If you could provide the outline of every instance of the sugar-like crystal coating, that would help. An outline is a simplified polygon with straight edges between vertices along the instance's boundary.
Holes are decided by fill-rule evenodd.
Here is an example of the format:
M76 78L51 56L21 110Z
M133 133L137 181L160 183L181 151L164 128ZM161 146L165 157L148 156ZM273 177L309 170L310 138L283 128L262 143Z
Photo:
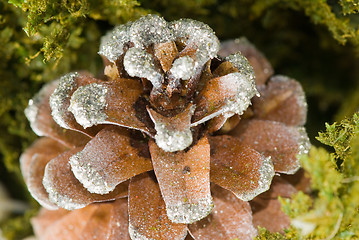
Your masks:
M213 200L211 196L210 195L206 198L201 199L196 203L182 202L175 205L166 205L166 209L168 218L173 222L178 223L185 223L189 224L198 221L203 218L209 215L213 208Z
M196 122L192 123L192 126L196 126L222 114L224 117L229 118L235 114L242 115L243 113L248 107L251 103L251 99L258 93L254 83L254 79L248 78L245 74L238 72L234 73L231 73L221 77L221 83L220 90L223 94L228 95L232 95L233 97L227 100L225 104L217 111L207 116Z
M225 75L222 80L223 91L231 91L235 92L235 98L232 100L228 100L227 104L222 108L222 113L231 115L235 114L242 115L243 113L248 107L251 103L251 98L255 96L258 93L254 83L253 79L249 78L245 75L241 73L230 73L232 74Z
M220 44L218 39L212 29L207 25L201 22L189 19L183 19L167 23L163 18L156 15L147 15L132 23L132 22L117 27L102 38L99 54L108 58L111 62L115 62L123 53L125 43L133 43L135 49L143 49L152 44L164 43L171 41L177 41L182 42L187 46L196 48L195 57L193 69L185 75L183 71L178 69L174 71L174 74L180 74L184 79L188 79L200 71L205 63L216 55L219 49ZM144 77L151 77L150 81L157 86L159 78L153 68L152 63L145 55L150 55L149 53L143 52L139 54L139 50L134 50L140 55L135 56L133 53L127 56L127 64L124 63L126 71L130 71L128 75L141 77L139 71L138 67L146 62L147 68L143 71ZM188 66L188 59L186 63ZM134 64L134 66L129 65Z
M130 48L126 53L124 59L124 65L125 69L130 76L134 77L147 78L152 84L155 90L161 87L163 77L161 73L156 68L153 61L153 56L144 50L137 48Z
M153 111L148 109L151 118L155 125L156 134L155 136L156 144L162 149L167 152L174 152L184 150L192 144L193 140L192 132L190 126L190 121L193 114L195 110L195 105L191 105L184 111L180 114L172 118L168 118L161 116Z
M67 111L67 110L64 106L65 101L70 97L70 93L76 88L76 84L75 79L79 76L78 73L74 72L75 73L69 73L61 77L58 85L50 97L49 103L52 111L51 113L53 117L53 118L57 124L64 128L70 128L66 122L64 121L64 117Z
M220 44L218 39L212 29L207 25L201 22L190 19L181 19L177 21L173 21L170 25L174 32L175 38L181 40L188 46L194 45L197 46L195 68L196 70L200 68L210 59L216 56L219 49Z
M108 118L104 111L107 105L106 101L106 97L108 90L106 86L99 84L94 83L88 85L79 87L73 94L70 101L70 105L68 110L72 112L77 122L85 128L104 122Z
M165 123L155 123L155 128L157 132L155 136L155 138L156 142L159 147L167 152L172 152L179 151L183 150L189 146L190 146L193 140L192 133L190 129L190 128L183 130L178 130L180 131L169 129Z
M129 224L129 230L128 228L129 234L131 239L142 240L156 240L152 238L148 238L142 234L141 233L139 230L130 223Z
M59 83L59 79L55 81L51 82L44 85L41 89L33 98L29 100L28 105L24 111L25 115L30 123L30 125L35 134L39 136L43 136L44 134L37 126L37 117L39 113L39 105L42 104L44 99L51 89L55 88Z
M70 157L70 161L71 169L75 176L83 185L89 192L93 193L102 194L106 194L110 192L115 189L116 185L109 185L101 175L93 168L88 164L86 162L80 161L81 152L79 152Z
M149 46L151 44L161 43L171 41L174 39L172 30L168 28L168 24L162 17L155 15L150 14L143 17L134 22L131 26L130 31L129 29L130 41L134 44L136 48L140 48Z
M69 210L79 209L84 207L88 204L84 203L80 203L77 201L75 201L69 196L64 195L59 193L56 188L53 187L53 184L50 177L49 176L51 171L48 166L46 166L44 175L43 180L43 185L49 195L49 200L57 205L62 208Z
M240 53L238 51L238 53L230 55L225 58L226 61L228 61L233 64L233 66L239 69L242 74L243 74L253 81L253 85L255 85L255 76L253 68L250 64L246 57L245 57Z
M244 193L240 195L235 195L240 199L244 201L249 201L251 200L258 195L268 190L269 190L272 180L275 174L274 167L272 162L271 157L266 157L262 163L262 164L259 170L260 176L258 182L258 187L255 189L249 192Z
M124 50L125 43L129 42L130 38L129 35L129 31L131 24L132 26L132 21L127 23L116 27L114 29L101 38L101 42L99 52L98 51L99 54L104 56L113 63L123 54Z
M293 127L293 130L299 133L297 141L298 145L298 153L296 157L296 164L297 162L296 168L291 169L291 171L288 171L287 174L294 174L300 169L301 165L300 160L299 160L302 155L308 154L310 149L311 145L309 138L306 131L304 127Z
M172 67L170 70L171 75L178 79L187 80L191 78L193 76L194 72L194 60L188 56L184 56L177 59L173 62Z
M306 131L304 127L298 127L298 131L300 135L298 142L299 146L298 156L299 155L303 155L308 154L310 149L311 145L309 138Z

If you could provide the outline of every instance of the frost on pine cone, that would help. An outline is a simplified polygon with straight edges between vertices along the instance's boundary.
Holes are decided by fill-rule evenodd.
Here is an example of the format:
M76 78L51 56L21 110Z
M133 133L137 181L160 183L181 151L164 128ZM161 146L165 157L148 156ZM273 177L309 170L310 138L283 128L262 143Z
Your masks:
M188 19L169 22L155 15L148 15L136 21L119 26L103 37L99 52L105 63L104 77L100 79L83 72L70 73L47 85L31 100L25 112L35 133L41 137L21 157L22 172L31 194L44 208L37 217L32 220L36 235L41 239L161 239L232 239L251 239L257 234L249 201L269 189L275 173L294 174L300 166L296 156L307 152L309 144L303 125L306 118L306 104L302 88L296 81L283 76L271 76L273 71L266 59L252 46L244 41L235 41L224 44L221 50L219 41L212 30L203 23ZM271 216L271 209L263 207L257 212L261 219L275 221L280 215ZM267 193L277 194L274 188Z

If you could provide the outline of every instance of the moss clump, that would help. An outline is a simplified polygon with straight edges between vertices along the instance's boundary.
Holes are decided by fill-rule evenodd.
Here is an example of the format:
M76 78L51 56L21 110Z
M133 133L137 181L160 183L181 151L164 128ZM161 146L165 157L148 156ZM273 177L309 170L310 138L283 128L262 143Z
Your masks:
M292 234L292 238L305 239L355 239L359 238L359 202L356 200L359 199L359 126L358 115L354 113L353 117L331 125L327 125L327 131L318 137L322 142L331 146L336 150L332 154L321 148L313 147L308 155L301 159L304 169L310 174L313 193L310 196L300 192L290 200L282 200L283 209L291 218L293 227L287 231L287 234ZM344 160L340 172L335 161L338 157ZM263 236L270 234L266 231Z
M350 14L359 13L359 5L358 1L354 0L341 0L339 2L342 7L342 11L344 15Z
M358 12L359 7L357 1L351 0L339 1L341 5L342 9L339 9L338 5L335 4L331 5L326 1L320 0L295 0L291 1L285 0L261 0L263 1L258 1L254 4L252 9L256 15L261 15L263 11L274 6L279 5L285 8L290 8L297 11L303 11L311 20L315 24L325 25L336 40L342 44L345 44L348 40L359 47L359 29L355 20L351 20L349 17L345 17L345 15L353 14Z
M135 19L148 12L139 7L139 3L135 0L79 0L62 1L46 0L36 0L20 1L16 0L11 2L27 13L27 23L24 29L29 36L35 36L43 38L43 45L41 51L44 55L46 61L57 60L62 58L66 49L78 46L85 42L81 35L84 31L85 18L108 21L112 24L116 24L123 23L131 19Z
M267 230L264 228L259 228L258 235L255 239L256 240L289 240L287 239L295 240L299 240L301 239L299 234L298 233L295 229L291 229L285 232L285 234L283 235L279 233L272 233Z
M278 233L272 233L267 230L264 228L259 228L258 235L255 239L258 240L284 240L288 239L283 235Z
M354 114L352 118L345 119L339 123L334 123L331 125L326 122L326 132L321 132L317 138L321 142L326 145L333 147L335 151L333 154L337 166L339 170L342 170L342 163L345 162L345 171L352 171L354 166L355 162L353 162L351 157L352 149L351 145L354 137L359 134L359 118L358 114Z
M2 233L6 240L7 239L22 239L28 236L32 233L32 228L30 222L31 217L35 216L37 212L36 208L28 211L24 214L24 216L12 218L12 219L7 221L6 224L0 225L1 229L2 229Z

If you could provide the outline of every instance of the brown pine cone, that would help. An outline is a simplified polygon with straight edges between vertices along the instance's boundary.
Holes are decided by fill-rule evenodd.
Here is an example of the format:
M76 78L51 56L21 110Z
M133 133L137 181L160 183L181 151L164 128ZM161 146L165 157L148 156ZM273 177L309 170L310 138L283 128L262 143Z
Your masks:
M275 76L266 81L272 72L270 65L251 45L241 43L248 52L249 61L253 62L255 71L240 52L225 56L217 56L220 44L213 31L203 23L188 19L184 19L167 23L164 19L155 15L148 15L136 21L117 27L103 38L99 51L105 62L105 76L102 80L85 73L71 73L47 85L31 100L25 112L35 133L41 136L21 157L21 166L24 178L32 195L45 208L33 221L35 232L40 239L169 239L193 238L198 239L252 239L256 234L256 229L252 222L252 213L249 201L269 189L275 172L292 174L300 167L296 155L306 153L310 145L303 126L306 116L306 104L302 89L296 81L282 76ZM255 75L262 76L255 83ZM71 211L51 209L63 208Z

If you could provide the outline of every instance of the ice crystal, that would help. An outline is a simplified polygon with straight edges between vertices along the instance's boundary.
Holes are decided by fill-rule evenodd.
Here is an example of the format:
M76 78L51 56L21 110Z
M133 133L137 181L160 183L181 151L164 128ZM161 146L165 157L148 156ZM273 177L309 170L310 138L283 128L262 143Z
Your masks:
M130 26L131 26L132 22L129 22L126 24L115 27L115 29L110 32L108 32L103 38L102 36L101 42L100 49L98 53L104 56L112 62L114 63L119 57L123 54L125 45L128 41L129 43L130 38L128 34Z
M78 152L78 153L70 157L70 162L72 171L77 179L79 179L79 180L88 191L92 193L103 194L109 193L109 192L113 191L116 186L117 185L109 185L101 175L89 164L83 162L79 160L81 153L82 152ZM101 158L96 160L101 161Z
M213 200L211 196L206 197L208 198L201 199L196 203L182 202L175 205L167 205L166 207L168 218L177 223L192 223L197 221L208 215L211 211L213 207Z
M171 30L168 26L168 24L163 18L156 15L148 15L139 19L138 21L134 22L129 30L130 40L134 43L135 47L140 48L146 47L152 44L167 42L173 40L173 34Z
M219 115L224 115L227 119L235 114L242 115L245 110L251 105L251 101L252 97L258 94L257 90L254 84L253 79L248 78L244 74L236 72L238 73L232 73L222 76L220 86L222 94L232 96L231 98L227 99L224 105L216 111L196 122L192 123L192 126L196 126L205 122Z
M233 66L239 69L241 73L245 75L248 79L253 80L255 79L255 76L253 68L248 61L242 54L238 53L234 54L233 54L226 57L225 60L230 62L234 65ZM254 82L253 83L254 85Z
M174 61L171 70L170 68L170 73L176 78L178 79L187 80L191 78L193 76L194 72L194 63L193 59L187 56L186 56L178 58Z
M183 150L189 146L192 142L193 141L192 134L191 130L189 128L184 130L172 130L167 128L166 124L161 123L157 123L155 126L155 130L157 131L155 138L157 145L164 150L168 152L173 152Z
M190 19L183 19L170 23L171 28L173 29L174 33L178 40L183 42L188 46L197 46L196 56L195 67L196 70L209 60L216 56L219 49L220 44L218 39L212 29L207 25L201 22Z
M240 73L232 73L223 77L222 82L222 86L223 92L231 92L230 96L231 95L235 95L234 99L228 100L226 105L222 108L221 112L227 114L231 115L235 114L242 115L243 113L248 107L251 103L250 99L258 93L253 81L253 79L249 78L245 75Z
M68 210L72 210L82 208L86 206L88 204L84 203L79 203L70 197L59 193L59 192L56 187L54 187L50 179L51 171L50 167L47 166L45 170L44 176L42 182L44 187L48 193L49 194L48 198L49 198L51 202L55 203L56 205L60 207Z
M46 95L49 91L49 89L53 89L54 88L58 85L59 81L60 80L56 80L45 85L33 98L29 100L28 105L24 112L26 116L30 123L32 129L38 136L42 136L45 134L38 128L37 123L37 118L39 114L39 109L41 106Z
M185 149L192 144L193 140L192 132L190 126L190 121L193 114L195 110L195 105L191 105L188 109L181 114L181 116L177 116L171 121L167 118L158 117L158 114L154 113L154 111L149 111L151 118L155 125L156 134L155 137L156 142L159 147L167 152L171 152L180 151Z
M97 124L98 122L102 122L106 120L108 116L103 112L107 104L106 99L107 90L106 86L99 84L94 83L86 86L82 86L77 89L73 94L70 101L70 106L68 110L74 114L76 121L80 124L85 128L90 127Z
M299 150L298 155L303 155L308 154L311 146L310 141L306 132L305 128L303 127L298 127L299 137L298 142L299 146Z
M69 128L68 124L63 120L67 110L64 106L64 102L70 97L70 93L77 87L76 85L75 78L79 76L80 75L76 72L72 73L69 73L61 77L58 85L50 97L50 101L49 101L52 112L51 113L53 117L53 118L58 125L64 128Z
M126 53L124 59L124 65L125 69L130 76L134 77L145 78L149 80L152 84L155 90L161 87L163 77L161 73L157 70L154 64L153 57L152 55L148 53L144 50L137 48L130 48Z
M262 164L262 165L259 170L260 176L258 182L258 186L254 191L245 193L246 194L237 195L238 198L244 201L249 201L253 199L253 198L266 191L269 189L273 178L275 174L274 167L270 157L266 157Z

